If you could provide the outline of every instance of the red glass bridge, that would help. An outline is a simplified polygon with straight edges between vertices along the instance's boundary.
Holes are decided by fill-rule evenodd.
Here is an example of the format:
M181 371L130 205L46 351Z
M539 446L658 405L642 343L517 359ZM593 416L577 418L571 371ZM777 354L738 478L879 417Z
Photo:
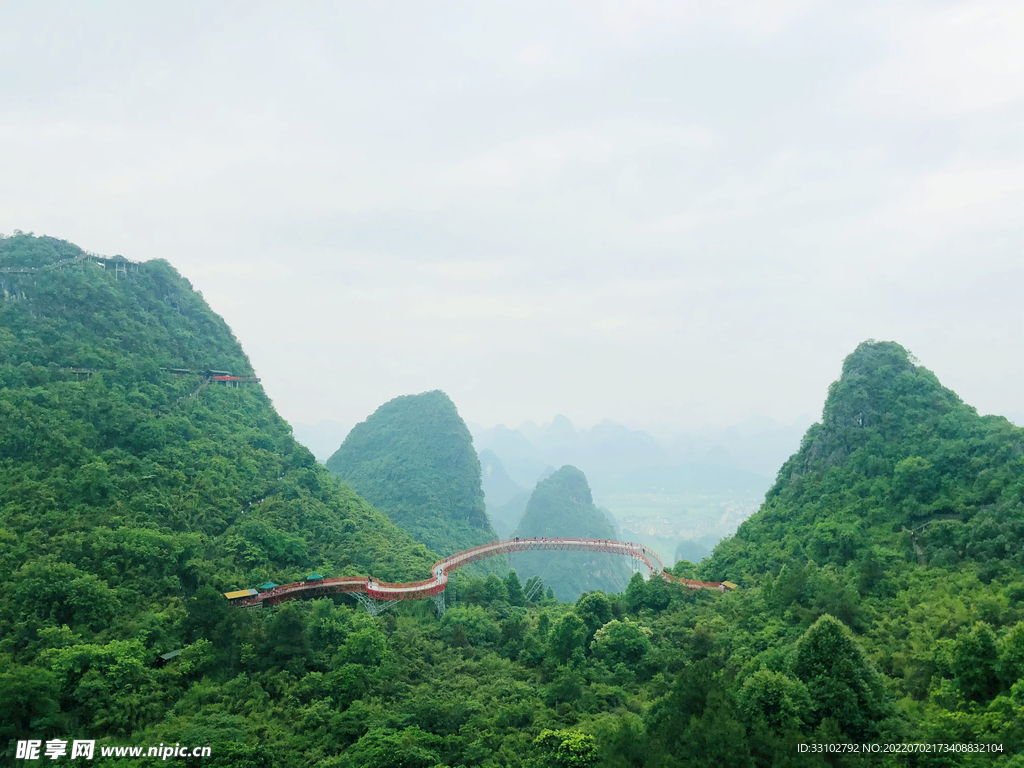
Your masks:
M249 590L225 593L232 606L254 608L295 599L312 598L339 593L353 594L374 616L401 601L415 599L433 599L440 614L444 612L444 592L447 586L450 572L474 562L491 557L526 551L552 550L557 551L584 551L627 556L648 569L651 578L657 577L690 589L713 589L725 591L737 588L732 582L704 582L677 577L664 571L663 562L652 550L641 544L604 539L580 538L517 538L493 542L456 553L437 562L431 567L431 578L411 583L388 583L364 576L332 578L311 578L289 584L275 586L265 591Z

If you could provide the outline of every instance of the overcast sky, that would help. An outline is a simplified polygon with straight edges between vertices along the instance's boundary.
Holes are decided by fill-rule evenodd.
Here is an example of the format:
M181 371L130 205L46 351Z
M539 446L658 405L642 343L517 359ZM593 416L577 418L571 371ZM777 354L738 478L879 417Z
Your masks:
M354 423L394 396L442 387L470 422L513 425L562 413L583 427L607 417L637 427L689 428L765 415L784 421L819 415L828 385L858 342L871 338L899 341L981 413L1024 414L1024 2L819 3L794 0L699 2L256 3L3 3L0 17L0 232L19 229L68 239L91 251L172 262L231 324L282 415L294 421Z

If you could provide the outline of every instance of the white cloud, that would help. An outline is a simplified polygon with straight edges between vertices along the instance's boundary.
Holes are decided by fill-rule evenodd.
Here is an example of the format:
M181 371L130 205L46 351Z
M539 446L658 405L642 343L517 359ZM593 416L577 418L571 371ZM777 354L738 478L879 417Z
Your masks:
M0 11L0 65L0 137L0 230L22 229L66 237L93 251L168 259L224 312L285 416L352 423L392 395L448 387L466 416L483 423L540 419L570 408L582 421L726 422L759 409L778 416L817 411L844 355L867 336L902 341L941 375L964 370L962 396L985 411L1020 410L1024 358L1005 352L1024 345L1023 305L1007 297L1020 281L1024 166L1020 3L831 4L778 1L481 4L473 11L408 4L401 18L377 3L295 15L274 4L209 20L208 4L183 2L153 14L143 5L56 18L42 6ZM49 49L18 43L33 28L48 30Z
M539 303L513 300L492 295L479 296L450 294L445 296L430 296L414 301L409 307L408 312L410 316L463 320L472 319L487 319L494 318L524 320L536 320L547 314L548 310Z
M1019 228L1024 204L1024 163L1008 165L957 164L926 175L916 180L913 188L888 213L890 223L928 231L940 237L955 231L977 231L1008 227Z
M868 15L889 47L886 57L864 77L860 85L861 98L874 107L912 117L926 115L940 117L1004 107L1024 100L1024 5L1016 0L972 0L952 5L925 3L886 5Z
M706 23L724 23L766 34L774 33L790 21L815 5L814 0L603 0L598 3L588 3L599 15L600 21L606 29L623 38L631 38L642 30Z

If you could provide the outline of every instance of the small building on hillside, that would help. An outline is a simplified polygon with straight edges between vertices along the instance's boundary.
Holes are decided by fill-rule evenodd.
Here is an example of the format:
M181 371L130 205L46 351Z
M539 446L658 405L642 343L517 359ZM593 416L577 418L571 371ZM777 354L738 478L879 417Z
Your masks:
M225 597L230 601L238 600L258 595L260 593L255 589L247 589L245 590L241 590L224 593Z

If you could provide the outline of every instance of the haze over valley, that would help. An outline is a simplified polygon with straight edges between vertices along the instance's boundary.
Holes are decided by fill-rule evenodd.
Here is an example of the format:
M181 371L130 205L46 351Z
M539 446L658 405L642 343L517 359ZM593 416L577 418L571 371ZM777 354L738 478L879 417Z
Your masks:
M538 481L566 463L580 468L588 477L597 505L608 509L620 536L651 546L668 564L678 559L701 559L723 537L732 534L743 520L756 511L781 464L795 451L811 419L805 418L784 426L765 416L722 429L706 428L659 441L642 430L632 430L608 420L579 431L565 416L540 425L528 421L516 429L468 424L483 468L483 487L491 520L500 536L511 536L523 514L529 494ZM306 445L323 464L348 435L343 426L334 422L292 424L297 439Z

